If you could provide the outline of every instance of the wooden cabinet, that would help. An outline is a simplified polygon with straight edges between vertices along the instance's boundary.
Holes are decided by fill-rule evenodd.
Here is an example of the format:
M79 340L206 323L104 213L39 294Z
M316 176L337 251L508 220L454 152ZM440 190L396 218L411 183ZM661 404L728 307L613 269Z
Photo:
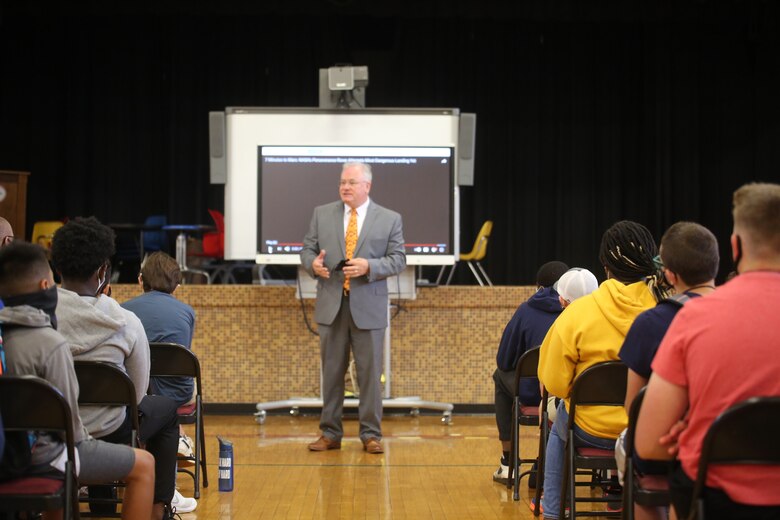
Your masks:
M26 229L26 213L27 183L30 172L0 170L0 215L8 220L12 227L15 235L21 239L25 239Z

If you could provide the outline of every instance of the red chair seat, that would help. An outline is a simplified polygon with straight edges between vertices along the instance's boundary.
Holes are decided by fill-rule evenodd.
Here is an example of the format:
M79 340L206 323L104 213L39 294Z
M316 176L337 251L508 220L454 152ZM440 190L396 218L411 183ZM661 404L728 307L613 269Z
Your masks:
M186 404L181 406L177 408L177 415L191 415L195 413L196 405L195 403L189 403L191 404Z
M576 447L576 455L584 457L614 457L614 450L601 449L597 448L589 447Z
M25 477L0 483L0 495L51 495L59 492L64 487L64 483L61 479L38 477Z
M525 406L521 405L520 409L521 415L538 417L539 415L539 407L537 406Z

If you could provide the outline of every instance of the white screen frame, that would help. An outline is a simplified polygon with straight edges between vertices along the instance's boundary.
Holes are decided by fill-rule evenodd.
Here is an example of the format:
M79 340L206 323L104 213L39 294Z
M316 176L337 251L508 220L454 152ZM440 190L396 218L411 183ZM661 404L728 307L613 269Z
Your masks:
M273 259L264 258L270 255L258 255L257 238L258 147L263 146L293 146L297 144L308 146L431 146L450 147L454 149L455 176L457 180L459 109L402 109L330 110L311 108L264 108L226 107L227 179L225 185L225 259L255 259L258 263L299 264L300 260L296 254L285 258L275 254ZM459 256L459 197L457 183L453 183L453 255L407 255L407 265L452 265ZM338 196L334 189L334 199Z

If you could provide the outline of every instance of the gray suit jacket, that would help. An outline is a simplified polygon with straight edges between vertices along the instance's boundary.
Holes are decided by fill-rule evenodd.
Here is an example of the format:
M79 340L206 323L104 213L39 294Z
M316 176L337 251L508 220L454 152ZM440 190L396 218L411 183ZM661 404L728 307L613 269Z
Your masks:
M382 207L371 201L359 235L354 256L367 259L369 263L369 274L351 279L350 286L350 310L356 325L362 329L379 329L387 326L388 289L386 279L403 271L406 264L401 216L397 213ZM344 276L342 271L333 271L334 266L345 257L344 203L339 201L315 208L308 233L304 239L304 245L300 254L303 267L313 277L312 263L322 249L326 250L325 263L330 272L330 279L318 279L314 321L328 326L333 322L341 305Z

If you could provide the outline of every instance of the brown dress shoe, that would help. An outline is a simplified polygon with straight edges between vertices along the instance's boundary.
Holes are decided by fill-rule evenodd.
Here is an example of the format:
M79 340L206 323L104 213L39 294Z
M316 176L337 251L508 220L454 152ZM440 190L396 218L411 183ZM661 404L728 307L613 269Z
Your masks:
M364 450L371 454L380 454L384 453L384 450L380 440L372 437L363 442Z
M334 449L341 449L341 440L332 440L324 436L320 436L318 440L308 445L308 449L311 451L324 451Z

